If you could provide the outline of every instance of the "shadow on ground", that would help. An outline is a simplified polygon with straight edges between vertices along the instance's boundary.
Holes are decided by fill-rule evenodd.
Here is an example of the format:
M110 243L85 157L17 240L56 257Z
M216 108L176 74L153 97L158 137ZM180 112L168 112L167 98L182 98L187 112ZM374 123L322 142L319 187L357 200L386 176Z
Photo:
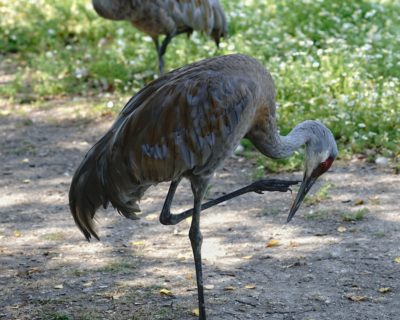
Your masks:
M0 319L193 319L192 310L197 307L196 286L190 244L187 237L189 223L185 221L175 227L159 225L158 217L169 184L150 189L141 203L143 211L140 221L128 221L110 209L98 213L98 228L102 241L87 243L74 225L67 206L67 194L72 174L88 148L109 127L111 119L74 119L72 111L59 112L42 110L19 114L14 109L6 116L0 117L0 261L2 270L0 276ZM338 164L315 189L330 182L329 197L304 205L292 223L284 224L292 199L292 195L274 193L262 195L250 194L205 211L202 219L204 267L207 309L211 319L395 319L400 309L400 266L394 259L399 256L400 224L397 195L400 184L398 176L362 163ZM210 194L217 196L249 183L254 164L250 161L234 157L216 174ZM191 194L187 183L183 183L178 192L175 206L178 211L190 206ZM301 173L287 175L282 173L279 178L299 178ZM277 245L267 247L269 239L278 240ZM168 289L172 295L160 295L160 289ZM355 218L360 209L363 214Z

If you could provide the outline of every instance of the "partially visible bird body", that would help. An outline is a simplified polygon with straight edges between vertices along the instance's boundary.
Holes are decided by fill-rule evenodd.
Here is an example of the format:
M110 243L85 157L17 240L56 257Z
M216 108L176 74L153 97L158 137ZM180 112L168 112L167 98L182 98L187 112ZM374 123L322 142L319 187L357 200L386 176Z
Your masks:
M186 33L189 35L194 31L202 32L213 38L218 46L221 37L227 36L227 24L224 12L218 0L128 0L93 0L93 5L97 13L104 18L114 20L126 20L131 22L136 28L152 37L156 45L160 60L161 59L171 38L182 33ZM165 35L168 39L161 47L158 44L158 36Z
M203 288L201 274L201 234L199 228L199 215L202 207L201 202L212 174L235 149L243 137L248 137L261 153L272 158L288 157L302 145L306 144L306 168L302 185L290 213L289 220L294 215L305 195L319 176L329 169L337 153L336 143L331 132L322 124L316 121L306 121L299 124L286 136L279 135L276 124L275 109L275 92L272 78L265 68L255 59L242 55L229 55L202 60L168 73L149 84L130 99L109 131L89 151L74 175L69 193L70 209L77 224L88 240L92 236L98 237L93 226L93 219L96 211L101 205L105 206L110 202L120 212L131 219L139 209L138 202L149 187L164 181L172 181L159 220L165 224L176 224L188 215L171 215L170 208L176 188L183 176L190 180L194 197L193 219L189 235L194 253L199 294L200 319L205 319ZM282 191L281 188L271 188L264 191Z

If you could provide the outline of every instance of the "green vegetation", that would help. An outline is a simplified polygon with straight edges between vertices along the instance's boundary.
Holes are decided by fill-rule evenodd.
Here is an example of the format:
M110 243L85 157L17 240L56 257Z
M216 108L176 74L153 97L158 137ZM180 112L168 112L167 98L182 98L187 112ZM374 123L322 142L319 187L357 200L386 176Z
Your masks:
M136 264L130 261L116 261L104 266L97 269L95 270L98 272L114 273L125 272L130 272L135 269L137 268Z
M332 210L312 210L304 214L304 218L308 220L325 220L329 217L328 216L333 214Z
M196 60L216 55L240 52L258 58L271 72L276 82L279 120L281 131L284 135L297 123L305 119L319 119L332 129L339 143L341 157L354 153L364 153L369 150L391 157L399 157L400 117L400 31L400 2L395 0L358 0L350 1L328 0L276 0L256 1L222 0L229 19L230 38L222 42L220 50L216 49L212 41L196 33L188 40L182 35L173 40L166 55L166 68L171 69ZM0 86L0 97L21 103L41 101L61 96L99 96L111 101L125 100L157 76L156 54L151 39L133 28L129 23L108 21L97 16L88 0L30 0L8 1L0 0L0 58L13 66L14 78ZM276 163L274 168L269 162L262 165L274 171L283 168L296 168L300 160L290 160ZM123 106L119 101L113 106L107 106L116 112Z
M305 200L304 198L304 203L308 205L314 205L328 198L328 192L332 185L328 183L325 183L317 192L312 195L306 196Z
M369 211L367 208L362 208L364 209L360 209L355 212L346 212L342 213L341 217L343 221L348 222L353 222L363 220L366 213L370 212Z
M65 234L62 232L51 232L53 233L48 233L43 235L43 239L50 241L61 241L66 239Z

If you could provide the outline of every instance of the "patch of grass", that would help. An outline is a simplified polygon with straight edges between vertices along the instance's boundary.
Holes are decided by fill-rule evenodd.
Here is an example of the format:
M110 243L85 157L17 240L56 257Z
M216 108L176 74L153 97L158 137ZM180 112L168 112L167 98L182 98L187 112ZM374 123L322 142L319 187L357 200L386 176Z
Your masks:
M332 212L329 210L313 210L304 214L304 218L308 220L323 220L327 218Z
M50 241L60 241L65 239L65 234L62 232L51 232L53 233L48 233L43 235L43 239Z
M360 209L355 212L346 212L342 213L341 218L343 221L348 222L353 222L363 220L366 213L370 212L369 211L367 208L364 208Z
M73 320L73 317L63 312L54 312L56 313L46 315L44 318L46 320Z
M355 1L323 0L315 2L307 0L276 0L256 1L222 0L229 22L229 38L222 41L218 51L213 42L195 32L189 41L184 35L173 38L165 57L167 70L204 58L231 53L244 53L259 59L270 71L276 81L279 125L282 134L286 134L298 123L306 119L319 119L331 128L339 144L340 157L347 157L354 153L364 153L371 150L384 156L395 157L400 135L398 124L400 120L400 43L397 39L400 29L400 2L395 0L377 1L361 0ZM42 101L56 97L69 95L126 97L132 95L157 76L156 54L151 39L127 23L105 20L97 15L88 0L36 0L20 0L16 1L3 1L0 8L0 54L16 65L13 78L0 86L0 96L13 101L25 102ZM297 170L302 161L295 157L289 160L266 162L264 166L270 171Z
M308 205L314 205L319 203L329 198L328 193L328 192L332 186L332 185L328 183L324 183L324 184L317 192L312 195L308 196L304 199L304 203Z
M136 264L132 262L128 261L116 261L104 266L97 269L95 270L98 272L114 273L118 273L129 272L136 268Z
M373 235L377 238L385 238L387 236L386 232L382 231L377 231L379 232L375 232Z

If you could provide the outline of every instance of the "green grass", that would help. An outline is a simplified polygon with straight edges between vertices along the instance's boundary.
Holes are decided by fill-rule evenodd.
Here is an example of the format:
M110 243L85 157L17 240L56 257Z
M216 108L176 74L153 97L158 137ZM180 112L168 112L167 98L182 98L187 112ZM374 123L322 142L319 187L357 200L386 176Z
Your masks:
M256 1L222 0L229 22L230 38L222 42L220 50L216 50L213 42L195 33L190 41L184 36L175 37L169 47L166 56L166 68L171 69L206 57L239 52L256 57L269 69L276 81L279 123L282 134L287 134L294 125L305 119L320 119L332 129L339 144L341 157L372 150L377 153L394 158L400 156L400 109L400 14L400 2L396 0L357 0L351 1L329 0L312 1L308 0L274 0ZM126 22L108 21L97 16L88 0L33 0L8 1L0 0L0 60L8 61L15 67L12 72L15 76L12 80L0 86L0 97L17 102L42 101L56 97L77 95L107 97L112 100L132 95L157 75L156 55L151 40ZM301 160L300 155L293 160L261 164L270 171L285 169L297 168ZM113 109L115 113L124 103L117 103Z
M314 205L320 203L320 202L329 198L328 193L328 192L332 186L331 184L327 183L325 183L319 190L312 195L308 196L305 197L304 202L305 204L310 205Z
M360 209L355 212L346 212L342 213L341 218L343 221L348 222L353 222L363 220L365 216L365 214L369 212L370 211L366 208L362 208L364 209Z

